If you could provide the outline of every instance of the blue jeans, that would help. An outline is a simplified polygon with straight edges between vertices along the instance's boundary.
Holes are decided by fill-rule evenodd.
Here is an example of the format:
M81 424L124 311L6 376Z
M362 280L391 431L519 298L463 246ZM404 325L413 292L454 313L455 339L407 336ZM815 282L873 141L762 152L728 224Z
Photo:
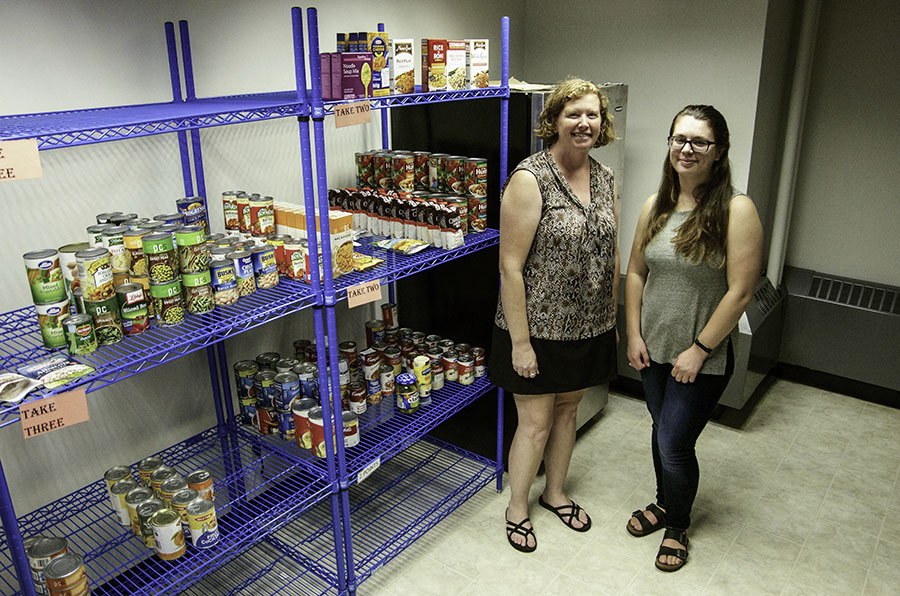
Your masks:
M695 444L732 375L734 361L732 349L729 342L727 365L725 375L699 374L693 383L680 383L671 376L673 365L653 362L641 372L646 403L652 418L652 454L657 483L657 504L666 510L667 527L685 531L690 525L690 513L699 482L699 468L695 451Z

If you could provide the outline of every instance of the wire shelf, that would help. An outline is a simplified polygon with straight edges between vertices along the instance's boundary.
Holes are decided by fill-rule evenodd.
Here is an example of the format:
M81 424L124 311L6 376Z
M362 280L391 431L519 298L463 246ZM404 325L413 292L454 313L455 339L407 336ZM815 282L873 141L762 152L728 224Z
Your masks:
M283 278L275 288L257 291L252 295L241 298L234 305L217 307L210 313L202 315L187 315L184 323L170 327L153 326L143 333L127 337L118 343L101 347L90 355L72 357L77 361L95 368L95 372L74 382L52 390L35 390L24 403L81 386L89 393L247 330L313 305L317 299L308 285ZM0 371L15 372L18 367L42 360L62 350L49 350L43 346L37 319L32 306L0 315ZM0 428L19 420L18 406L0 409Z
M322 476L310 474L279 453L268 448L264 442L233 434L221 434L213 428L157 454L166 462L184 475L203 467L212 473L216 492L216 508L221 538L213 548L199 551L189 544L185 555L174 561L162 561L128 528L119 525L112 512L104 479L96 482L20 518L19 524L23 537L40 534L67 538L70 550L83 555L93 594L174 594L190 585L211 571L227 563L261 537L277 529L332 492L333 486ZM19 594L5 536L0 541L0 592L3 596ZM337 584L333 571L320 577L326 583Z
M372 242L386 238L382 236L372 236L359 239L360 246L353 248L357 252L382 259L385 261L368 271L345 274L334 280L335 300L341 300L347 298L347 287L380 279L383 284L393 282L490 247L499 244L499 231L494 229L487 229L483 232L466 234L464 246L449 250L430 247L413 255L403 255L394 251L372 246Z
M418 92L410 94L396 95L368 98L371 109L382 109L442 102L478 99L496 97L509 97L509 88L502 86L473 89L427 92ZM333 114L335 107L345 104L358 102L362 100L349 100L325 101L323 107L324 114ZM421 87L417 85L416 89L420 91Z

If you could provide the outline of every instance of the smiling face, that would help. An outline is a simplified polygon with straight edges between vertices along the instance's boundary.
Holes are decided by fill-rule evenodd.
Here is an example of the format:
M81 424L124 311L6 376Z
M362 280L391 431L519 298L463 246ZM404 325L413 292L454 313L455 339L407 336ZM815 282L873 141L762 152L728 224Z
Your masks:
M597 95L592 92L581 97L570 100L565 105L556 120L557 143L559 143L561 148L589 151L597 141L601 131L602 119L600 101Z
M685 143L681 148L672 146L669 150L669 160L679 177L690 177L701 182L708 179L714 165L721 157L724 150L715 144L709 146L707 152L703 153L696 152L691 144ZM716 142L712 129L707 121L698 119L689 115L683 115L676 120L672 130L671 136L685 138L689 140L703 140L711 142Z

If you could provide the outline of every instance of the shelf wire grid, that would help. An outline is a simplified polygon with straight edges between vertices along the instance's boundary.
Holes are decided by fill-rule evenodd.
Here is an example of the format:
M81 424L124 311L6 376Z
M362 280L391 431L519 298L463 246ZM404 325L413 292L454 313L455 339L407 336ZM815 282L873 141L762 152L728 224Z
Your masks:
M404 255L397 252L371 245L374 241L385 240L385 236L370 236L359 239L360 246L353 247L356 252L383 259L384 262L364 272L355 272L343 275L334 280L335 294L336 300L346 299L347 295L347 288L379 279L384 283L390 283L493 246L499 244L499 231L491 228L479 233L469 233L464 238L465 242L463 246L449 250L430 247L412 255Z
M509 88L502 86L484 88L427 92L418 92L410 94L396 95L368 98L371 109L382 109L441 102L478 99L496 97L509 97ZM333 114L336 107L345 104L359 102L359 99L349 100L325 101L323 107L324 114ZM415 87L420 90L420 85Z
M308 508L333 493L333 486L325 477L311 474L295 465L294 461L268 448L265 443L213 428L159 453L164 462L185 475L198 468L208 469L213 475L216 494L216 509L221 538L213 548L198 550L189 543L185 555L174 561L162 561L127 527L119 525L110 506L105 480L101 480L20 518L20 529L24 537L38 534L66 537L71 551L83 554L92 594L175 594L189 586L211 571L223 566L261 537L276 530ZM3 596L22 593L14 588L15 574L5 536L0 541L0 576ZM333 569L318 564L320 584L338 585Z
M201 315L188 314L182 324L168 327L154 325L143 333L126 337L118 343L102 347L88 355L71 357L76 361L93 367L96 371L71 383L52 390L35 389L24 403L83 385L86 392L91 392L215 343L226 338L315 304L315 297L309 285L283 278L275 288L256 291L253 295L240 298L234 305L216 307L212 312ZM15 372L18 367L45 359L62 350L49 350L43 346L36 314L32 306L0 314L0 371ZM0 429L19 420L18 406L8 406L0 410Z

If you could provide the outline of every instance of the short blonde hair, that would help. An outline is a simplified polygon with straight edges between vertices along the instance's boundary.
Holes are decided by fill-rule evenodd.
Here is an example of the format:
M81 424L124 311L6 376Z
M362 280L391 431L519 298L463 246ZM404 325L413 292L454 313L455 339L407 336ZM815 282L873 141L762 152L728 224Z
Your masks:
M570 78L557 84L547 99L539 119L539 127L534 131L538 137L548 141L551 145L558 140L558 133L556 127L556 121L567 103L572 100L577 99L589 94L594 94L598 97L600 105L600 113L602 121L599 136L593 147L606 146L613 142L615 138L612 121L612 116L609 112L608 100L599 87L592 82L578 78Z

